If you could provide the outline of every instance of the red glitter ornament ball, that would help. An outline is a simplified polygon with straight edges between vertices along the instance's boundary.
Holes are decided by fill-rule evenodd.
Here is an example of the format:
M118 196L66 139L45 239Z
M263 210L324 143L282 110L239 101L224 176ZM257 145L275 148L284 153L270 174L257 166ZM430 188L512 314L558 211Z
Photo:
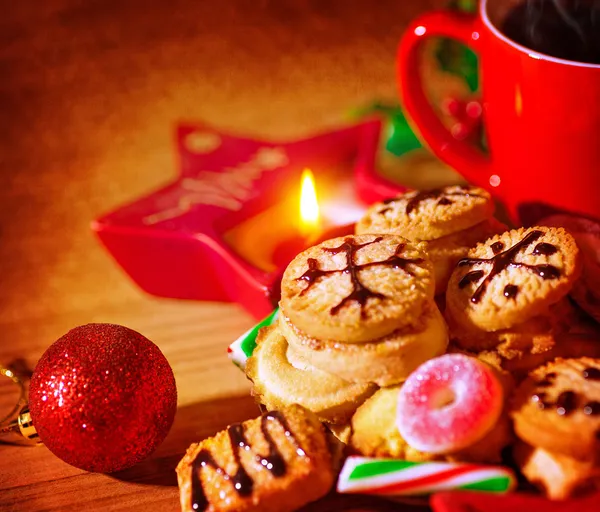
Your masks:
M52 345L41 358L32 376L29 397L32 420L42 442L57 456L69 464L88 471L109 473L127 468L146 458L165 438L173 422L177 403L177 395L174 375L166 359L157 346L140 334L125 327L109 324L89 324L72 329Z

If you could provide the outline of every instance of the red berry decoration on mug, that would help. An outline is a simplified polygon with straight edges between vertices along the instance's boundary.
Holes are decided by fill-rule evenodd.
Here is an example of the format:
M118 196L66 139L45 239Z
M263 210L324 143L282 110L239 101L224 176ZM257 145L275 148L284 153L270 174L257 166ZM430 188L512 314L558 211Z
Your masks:
M131 467L151 454L165 438L173 423L177 404L177 394L174 376L168 362L157 346L137 332L122 326L109 324L89 324L74 328L49 347L38 363L31 379L29 394L29 410L25 409L11 425L0 429L0 433L19 432L30 439L39 438L54 454L67 463L86 471L110 473Z
M458 140L467 140L477 144L481 136L483 107L480 101L473 98L465 100L460 100L454 97L450 97L445 99L442 105L442 109L445 114L452 117L455 121L451 126L450 130L454 138Z

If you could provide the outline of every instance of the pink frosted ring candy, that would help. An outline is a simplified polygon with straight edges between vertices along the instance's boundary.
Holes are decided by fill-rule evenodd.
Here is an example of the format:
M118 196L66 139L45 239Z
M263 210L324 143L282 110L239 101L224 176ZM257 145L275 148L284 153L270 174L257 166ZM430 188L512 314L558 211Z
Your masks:
M491 368L475 358L460 354L447 354L425 362L410 375L400 390L398 404L396 424L401 435L409 445L420 451L439 454L455 452L471 445L481 439L495 424L499 417L503 407L503 388Z

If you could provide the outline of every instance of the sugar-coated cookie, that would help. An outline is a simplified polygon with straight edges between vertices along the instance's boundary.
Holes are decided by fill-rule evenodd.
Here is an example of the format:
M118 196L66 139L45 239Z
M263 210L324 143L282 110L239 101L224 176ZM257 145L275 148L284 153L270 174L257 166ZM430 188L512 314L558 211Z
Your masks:
M367 343L344 343L334 340L321 340L310 337L296 326L283 313L278 317L278 326L292 348L312 365L349 381L364 383L374 383L380 386L390 386L404 381L411 372L426 360L444 353L448 343L447 330L442 315L432 300L426 307L418 323L397 330L386 336Z
M415 242L427 242L426 250L434 266L436 287L436 295L444 293L447 287L448 280L457 262L467 255L468 250L480 242L496 234L507 230L505 226L492 217L494 210L494 205L489 194L483 190L474 187L451 186L427 191L412 192L372 205L356 226L356 234L377 233L397 234Z
M356 227L357 233L395 233L412 240L434 240L474 226L489 219L494 213L494 204L488 191L475 187L455 185L437 189L420 191L413 191L371 206Z
M363 235L330 239L299 254L288 266L283 276L280 306L283 313L296 326L306 334L316 339L341 341L347 343L362 343L385 336L396 330L418 322L428 302L432 300L434 292L434 282L432 264L422 250L416 245L399 236L387 235Z
M446 297L447 311L454 321L464 329L488 331L497 331L521 324L537 316L548 314L549 307L564 298L571 290L581 271L581 259L579 250L572 236L562 228L536 227L515 229L493 237L473 248L467 257L459 262L450 280Z
M511 411L517 436L531 446L585 460L600 450L600 359L583 357L576 359L558 359L532 371L527 379L523 381L516 391Z
M234 425L199 443L191 445L177 467L182 512L201 510L211 512L291 512L327 494L334 484L335 473L329 437L324 427L314 415L302 407L295 405L276 411L270 411L258 418Z
M376 386L368 383L353 383L313 366L301 356L293 351L276 325L261 329L257 339L257 346L253 354L248 360L246 366L247 375L253 383L253 394L268 410L281 408L293 404L299 404L316 414L323 421L342 425L349 422L350 418L359 405L376 390Z

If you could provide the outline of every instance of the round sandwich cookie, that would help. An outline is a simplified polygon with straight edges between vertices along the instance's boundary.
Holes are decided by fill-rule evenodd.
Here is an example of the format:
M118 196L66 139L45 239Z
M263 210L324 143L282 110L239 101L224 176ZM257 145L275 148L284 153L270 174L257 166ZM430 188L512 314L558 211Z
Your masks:
M246 367L247 376L253 382L253 394L269 411L293 404L299 404L316 414L320 420L328 423L341 424L347 423L356 409L377 389L375 385L354 383L316 368L291 350L285 338L275 325L261 329L257 341L257 347L247 362Z
M299 329L283 314L279 316L278 323L280 329L294 351L314 366L349 381L363 383L374 383L380 386L389 386L403 382L422 362L445 353L448 343L448 337L446 325L440 312L432 300L427 306L418 322L396 330L387 336L364 343L348 343L332 340L322 340L310 337Z

